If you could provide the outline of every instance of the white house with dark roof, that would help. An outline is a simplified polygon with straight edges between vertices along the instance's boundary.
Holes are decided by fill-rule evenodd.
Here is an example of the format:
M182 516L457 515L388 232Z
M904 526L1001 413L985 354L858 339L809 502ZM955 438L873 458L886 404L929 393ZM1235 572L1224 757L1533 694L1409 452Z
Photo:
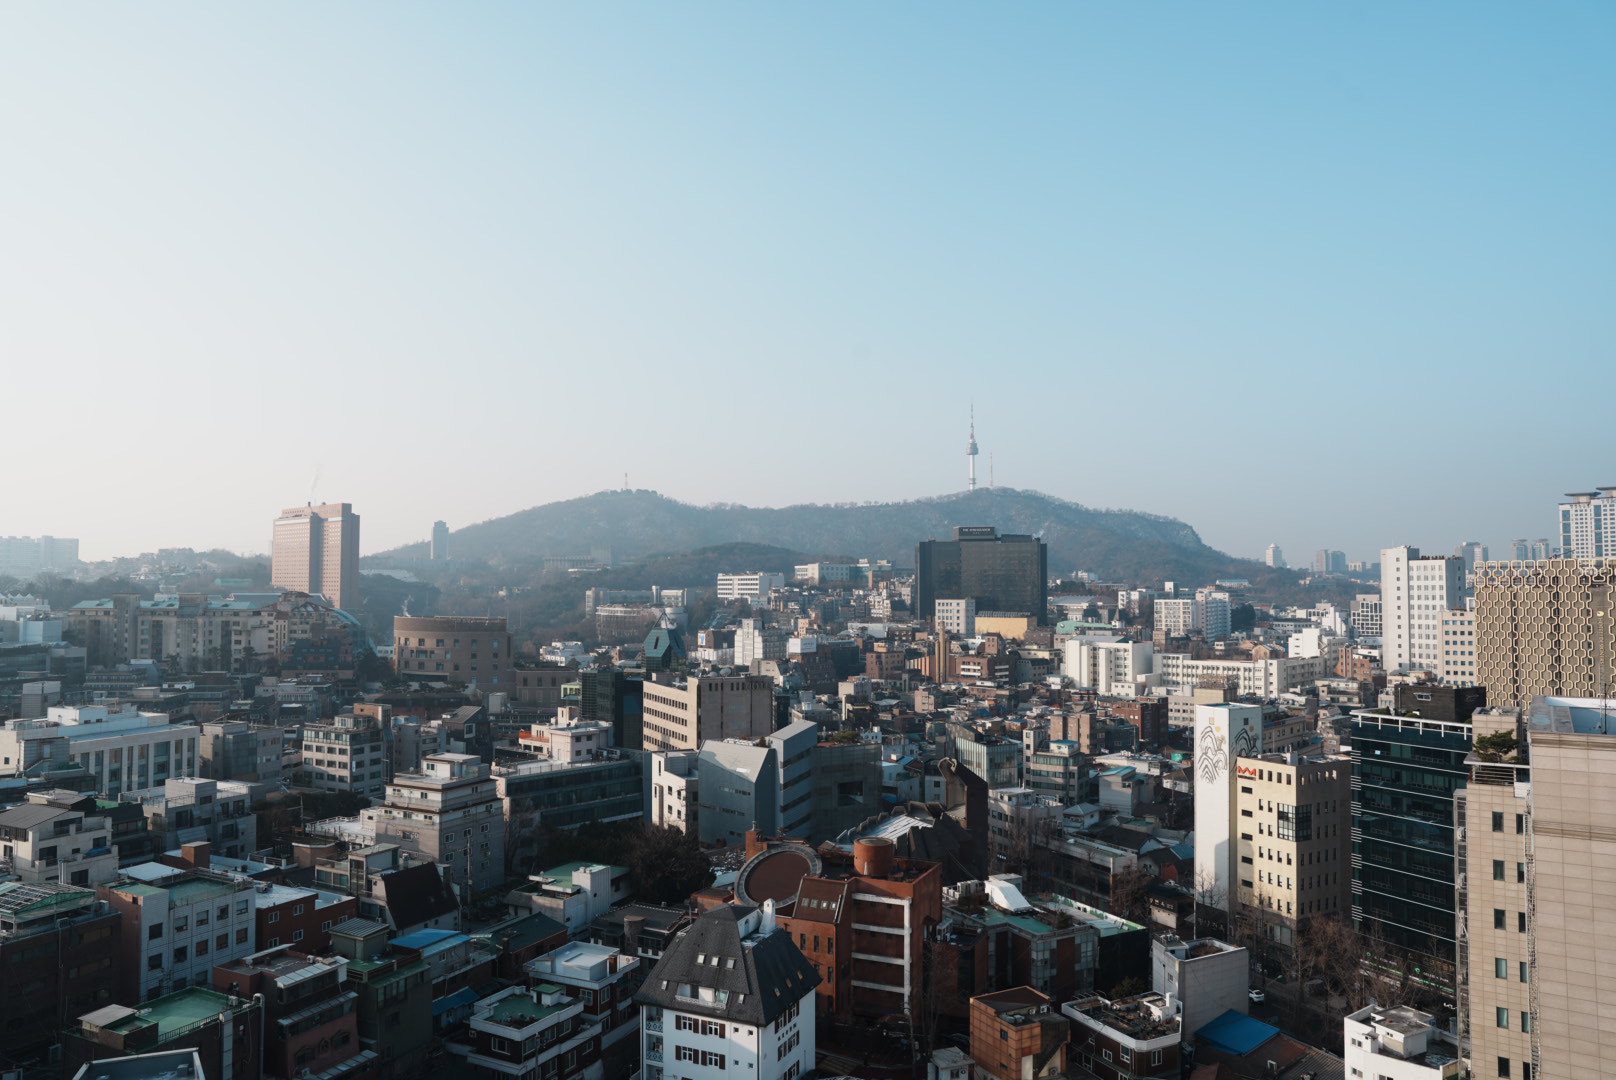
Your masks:
M640 1006L643 1080L730 1080L739 1075L751 1080L793 1080L812 1071L815 1064L815 991L822 978L785 931L776 925L772 900L759 908L731 903L702 914L670 945L635 997Z

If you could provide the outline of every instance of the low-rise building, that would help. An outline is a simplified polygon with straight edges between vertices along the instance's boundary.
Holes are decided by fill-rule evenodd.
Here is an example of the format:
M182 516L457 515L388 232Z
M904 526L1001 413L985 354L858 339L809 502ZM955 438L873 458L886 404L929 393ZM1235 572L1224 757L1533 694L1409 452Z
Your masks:
M1432 1015L1407 1006L1385 1008L1373 1004L1344 1018L1343 1029L1347 1076L1397 1080L1455 1080L1467 1074L1458 1049L1449 1033L1437 1027ZM1478 1074L1492 1076L1488 1062L1475 1062Z
M1072 1063L1094 1075L1120 1080L1177 1080L1181 1076L1180 1045L1185 1039L1178 1001L1171 996L1153 992L1112 1000L1096 994L1064 1003L1060 1010L1071 1020Z
M108 706L52 706L44 719L9 720L0 729L0 776L33 776L76 768L83 787L113 798L125 791L160 785L170 777L197 774L199 728L188 724L174 724L165 712L142 712L131 703Z
M1180 1003L1182 1028L1191 1034L1230 1010L1245 1014L1249 1004L1250 956L1247 950L1210 937L1184 941L1171 934L1153 939L1151 956L1152 990Z
M200 869L183 870L157 863L147 863L126 869L120 881L100 887L100 895L121 918L116 966L120 979L119 1000L142 1003L186 987L210 985L212 968L255 952L254 881L243 877Z
M641 965L647 962L609 947L583 942L573 942L528 962L524 969L531 983L560 986L566 993L579 997L583 1004L582 1021L599 1026L599 1052L605 1080L624 1080L639 1068L639 1014L632 998L642 981Z
M117 877L119 856L111 844L111 822L94 797L67 791L50 790L30 793L26 802L0 812L0 872L9 872L19 880L31 883L54 882L82 886L102 885Z
M1053 1004L1050 997L1030 987L1024 986L972 997L970 1004L970 1054L980 1075L998 1080L1037 1080L1065 1075L1070 1022Z
M13 881L0 883L0 993L0 1043L13 1058L22 1059L57 1042L69 1019L112 1002L116 983L113 947L119 919L92 890L56 883L26 883Z
M528 987L511 987L475 1002L464 1034L447 1042L444 1049L460 1058L481 1076L517 1079L542 1075L559 1080L573 1080L600 1075L600 1048L602 1025L597 1015L586 1015L582 992L568 990L550 982Z
M504 905L513 914L542 913L565 925L570 933L578 935L603 913L630 898L629 872L626 868L601 864L575 862L552 868L541 873L530 875L528 882L507 894Z
M76 1024L61 1036L62 1076L74 1076L88 1062L150 1055L167 1051L194 1050L200 1061L204 1080L262 1080L264 1005L257 997L236 997L197 985L143 1000L138 1008L119 1004L105 1006L80 1016Z
M425 757L420 772L396 774L387 784L383 804L363 811L360 818L369 823L376 841L395 843L451 868L455 881L477 892L498 888L506 880L504 806L489 767L474 755L442 753Z
M245 858L257 849L257 817L249 811L252 801L252 784L188 776L171 778L161 788L126 792L119 798L124 802L139 805L157 850L166 851L197 843L208 843L215 854L230 858Z
M651 770L651 793L650 822L657 826L673 828L688 834L696 831L699 825L699 778L697 772L698 751L665 751L647 755Z
M301 764L296 773L298 782L319 790L379 800L385 792L387 769L384 732L375 716L346 714L335 717L331 723L305 725L302 730Z
M346 982L346 958L307 955L284 946L259 952L214 968L214 989L240 1000L260 996L264 1006L263 1062L265 1076L274 1078L317 1077L339 1080L375 1072L378 1053L362 1047L358 1035L357 994Z

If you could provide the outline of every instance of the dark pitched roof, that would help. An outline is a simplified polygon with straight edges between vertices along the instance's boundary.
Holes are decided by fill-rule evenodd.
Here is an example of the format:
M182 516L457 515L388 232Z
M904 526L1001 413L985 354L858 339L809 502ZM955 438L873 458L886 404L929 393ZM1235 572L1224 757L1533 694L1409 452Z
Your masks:
M697 918L668 948L636 995L636 1001L679 1011L757 1025L769 1023L819 985L821 977L796 946L789 933L779 928L766 935L757 931L765 915L750 906L731 904L709 911ZM682 984L715 991L714 1000L695 1002L678 996Z
M387 911L395 929L402 931L455 911L459 907L455 895L435 864L429 863L403 869L384 872L380 877L385 889Z
M0 814L0 826L22 829L27 829L67 813L73 812L51 805L35 803L24 803L11 807Z
M478 936L485 937L496 943L503 943L509 951L517 951L560 934L565 935L568 931L564 924L542 913L535 913L490 928Z

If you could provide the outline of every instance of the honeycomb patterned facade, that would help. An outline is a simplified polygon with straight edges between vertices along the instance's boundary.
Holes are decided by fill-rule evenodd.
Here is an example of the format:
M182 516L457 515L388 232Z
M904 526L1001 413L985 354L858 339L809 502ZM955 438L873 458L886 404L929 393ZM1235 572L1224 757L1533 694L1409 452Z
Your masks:
M1616 629L1616 558L1478 562L1474 569L1477 682L1486 687L1489 705L1527 709L1533 696L1611 697Z

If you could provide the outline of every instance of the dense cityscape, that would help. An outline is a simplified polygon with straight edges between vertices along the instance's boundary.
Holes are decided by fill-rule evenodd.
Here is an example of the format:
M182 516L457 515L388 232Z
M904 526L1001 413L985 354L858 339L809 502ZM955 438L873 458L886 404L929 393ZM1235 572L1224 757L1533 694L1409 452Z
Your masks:
M1515 540L1505 559L1468 540L1441 554L1396 545L1363 562L1325 548L1294 572L1276 544L1245 566L1315 600L1276 603L1250 578L1128 581L1051 565L1047 540L965 516L944 536L915 536L912 551L841 554L739 548L769 564L649 561L674 578L645 588L614 588L611 550L533 552L531 578L491 593L441 520L425 545L360 558L361 517L349 503L294 506L273 519L268 559L176 550L100 566L80 562L72 538L5 538L0 621L0 1044L12 1075L84 1080L514 1077L603 1080L803 1076L1037 1078L1597 1076L1607 876L1616 872L1604 754L1616 753L1609 693L1616 636L1616 486L1566 495L1556 536ZM572 640L498 611L542 587L573 595L584 613ZM965 492L941 503L945 515L971 515L980 495L972 435ZM431 604L375 610L402 587Z

